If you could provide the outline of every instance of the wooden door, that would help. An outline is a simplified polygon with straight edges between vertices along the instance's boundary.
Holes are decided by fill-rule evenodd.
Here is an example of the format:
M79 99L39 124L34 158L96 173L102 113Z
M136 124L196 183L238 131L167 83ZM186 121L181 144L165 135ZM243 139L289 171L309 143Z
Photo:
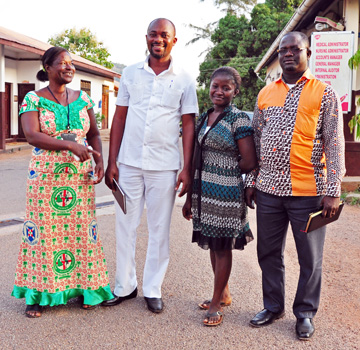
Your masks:
M102 113L105 117L102 121L102 129L107 129L108 127L108 116L109 98L109 87L105 85L103 85L102 88Z
M4 104L4 112L5 122L4 126L5 134L5 139L9 139L11 136L11 83L5 83L5 87Z
M29 84L25 83L23 84L18 84L18 112L20 111L21 105L26 94L30 91L36 90L35 89L35 84ZM19 141L23 141L26 140L25 136L23 132L21 123L21 119L22 118L18 117L18 139Z

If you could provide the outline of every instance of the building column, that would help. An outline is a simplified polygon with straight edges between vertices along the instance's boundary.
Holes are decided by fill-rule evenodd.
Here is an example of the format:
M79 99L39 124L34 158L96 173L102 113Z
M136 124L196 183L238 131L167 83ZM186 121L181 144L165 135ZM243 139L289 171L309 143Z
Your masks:
M5 96L5 62L4 45L0 44L0 149L5 149Z
M347 114L344 115L345 152L346 176L360 176L359 160L360 154L360 142L355 140L354 133L350 134L348 123L351 117L359 111L358 107L356 106L356 102L360 97L360 68L353 70L352 98L351 105L351 111ZM359 27L360 7L359 0L344 0L344 14L346 31L352 31L355 33L354 48L355 53L359 47L359 39L358 35L359 31Z

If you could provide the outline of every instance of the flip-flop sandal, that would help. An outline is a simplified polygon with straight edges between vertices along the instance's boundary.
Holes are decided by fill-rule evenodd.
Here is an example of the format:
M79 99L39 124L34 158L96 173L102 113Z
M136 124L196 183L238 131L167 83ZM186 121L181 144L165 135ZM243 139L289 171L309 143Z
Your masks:
M27 305L26 308L25 313L26 317L31 318L37 318L41 317L41 313L42 309L40 305L38 304L35 304L31 305ZM40 315L35 314L37 313L40 313Z
M211 300L206 300L202 303L198 304L199 308L202 310L208 310L210 306ZM231 301L228 303L222 302L220 303L221 307L228 306L230 306L232 302Z
M87 310L92 310L96 308L98 306L96 305L91 305L83 304L82 307L82 309Z
M87 310L92 310L96 308L97 306L97 304L95 305L84 304L83 301L84 303L84 297L83 295L79 297L80 300L82 305L81 306L82 309Z
M206 314L206 318L204 319L203 324L206 326L216 326L220 325L223 321L224 316L222 312L218 311L213 313L208 313ZM210 323L208 322L211 317L215 317L217 316L219 317L219 321Z

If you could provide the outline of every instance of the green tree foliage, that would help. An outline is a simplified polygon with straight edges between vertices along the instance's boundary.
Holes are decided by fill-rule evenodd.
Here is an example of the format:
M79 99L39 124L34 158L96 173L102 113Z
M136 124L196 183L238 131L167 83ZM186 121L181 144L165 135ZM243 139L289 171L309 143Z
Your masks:
M360 113L358 113L351 117L351 118L348 124L348 125L350 129L350 133L353 133L355 129L356 131L356 139L360 139ZM353 56L349 59L348 64L351 69L358 69L360 66L360 49L358 49ZM360 98L356 101L357 106L360 106Z
M232 58L236 56L239 42L242 38L243 31L250 28L248 21L244 16L238 17L234 15L228 14L220 20L218 25L211 37L211 40L214 45L213 47L207 55L204 61L200 66L200 74L197 81L202 85L209 86L210 81L210 77L214 69L228 64Z
M211 37L211 41L213 46L207 54L204 60L200 65L200 73L198 80L201 87L198 91L199 106L201 112L205 111L211 104L208 94L211 73L217 68L224 65L232 66L238 70L242 79L242 84L240 94L235 98L234 103L242 110L253 110L258 92L264 85L263 79L266 75L262 71L259 78L253 71L263 56L289 20L297 6L301 3L301 0L266 0L265 3L254 6L249 20L245 15L238 16L228 11L225 17L220 20ZM215 5L219 5L221 1L215 1Z
M187 25L187 26L196 31L196 36L188 42L187 41L186 46L191 45L189 44L194 44L200 40L205 40L209 41L211 40L211 36L214 30L214 28L217 24L219 22L215 21L217 22L208 23L203 29L203 27L199 27L191 24ZM200 56L206 52L208 52L211 50L211 46L208 46L210 47L199 55Z
M110 54L104 46L103 42L97 40L96 36L87 28L83 28L78 31L74 28L72 29L68 29L61 33L50 38L48 41L51 45L63 47L70 52L110 69L114 66L108 59Z

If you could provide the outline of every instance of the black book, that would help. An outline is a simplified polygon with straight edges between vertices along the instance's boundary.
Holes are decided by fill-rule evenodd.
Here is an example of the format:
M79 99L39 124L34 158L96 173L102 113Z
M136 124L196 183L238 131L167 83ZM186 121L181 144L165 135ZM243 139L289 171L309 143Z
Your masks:
M115 186L115 191L112 191L113 194L120 207L124 213L125 215L126 213L126 198L125 194L115 179L113 179L113 182Z
M319 228L332 222L336 221L339 217L344 205L344 201L341 201L339 207L339 208L336 214L330 218L324 217L322 217L322 209L316 212L309 214L309 217L305 231L307 233Z

